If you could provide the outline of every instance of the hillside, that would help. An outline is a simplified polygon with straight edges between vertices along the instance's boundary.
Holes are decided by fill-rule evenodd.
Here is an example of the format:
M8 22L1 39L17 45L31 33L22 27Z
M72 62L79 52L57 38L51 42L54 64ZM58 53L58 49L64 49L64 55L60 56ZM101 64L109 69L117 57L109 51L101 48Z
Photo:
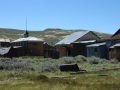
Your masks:
M29 31L29 35L32 36L39 38L41 38L46 42L53 45L57 42L61 40L67 36L68 35L69 35L74 32L81 31L86 31L84 30L80 30L82 29L76 30L67 30L56 28L50 28L46 29L42 31L31 31L27 30ZM12 41L13 40L23 37L24 31L26 30L12 29L4 28L0 28L0 38L8 38ZM101 38L109 38L111 35L112 34L102 33L97 32L93 31Z

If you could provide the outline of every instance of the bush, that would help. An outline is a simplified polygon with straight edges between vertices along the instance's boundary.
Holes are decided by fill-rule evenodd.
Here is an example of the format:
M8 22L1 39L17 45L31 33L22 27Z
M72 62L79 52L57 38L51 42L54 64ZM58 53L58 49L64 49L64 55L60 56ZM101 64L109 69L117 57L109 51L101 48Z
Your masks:
M87 61L87 58L81 55L79 55L74 58L76 63L82 63Z
M114 58L115 59L111 59L110 61L112 64L116 64L120 62L118 60Z
M20 58L12 58L14 59L6 58L0 58L0 70L8 70L15 69L28 70L34 70L32 65L30 61L29 64L27 61Z
M87 58L89 63L92 64L99 64L100 63L101 64L105 62L107 62L107 60L106 59L102 59L94 56Z

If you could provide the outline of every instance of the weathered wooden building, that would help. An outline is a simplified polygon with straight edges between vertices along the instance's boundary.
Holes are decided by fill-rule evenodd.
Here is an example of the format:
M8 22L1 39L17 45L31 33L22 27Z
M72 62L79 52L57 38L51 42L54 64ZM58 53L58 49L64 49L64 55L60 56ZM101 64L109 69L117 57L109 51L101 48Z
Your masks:
M87 56L87 50L86 46L92 44L96 42L96 40L90 40L88 41L84 41L74 42L70 44L72 45L71 52L71 56L75 56L80 55Z
M57 43L56 44L56 50L59 51L59 57L68 56L74 56L79 55L83 53L84 54L82 55L86 55L84 53L87 53L85 52L84 52L83 48L85 48L86 44L81 43L81 41L85 42L89 41L88 42L91 40L95 40L100 39L96 34L91 31L83 31L79 32L75 32L65 38ZM80 44L78 44L74 43L76 42Z
M16 49L12 47L8 47L4 48L1 48L0 51L0 57L8 57L6 58L18 57L18 53Z
M110 47L109 50L109 59L116 59L120 61L120 43L116 44Z
M49 58L58 59L59 57L59 53L60 52L56 51L56 48L52 46L48 45L50 44L44 43L44 58Z
M1 38L0 39L0 47L9 47L10 45L10 40L9 39Z
M34 37L29 37L29 33L26 31L25 30L24 37L25 38L20 38L16 40L12 41L11 45L12 43L12 46L16 47L17 51L18 49L19 55L20 56L25 56L23 55L34 56L43 56L44 52L44 41L41 39Z
M106 43L97 43L95 44L88 45L86 46L87 50L87 57L96 56L96 57L108 59L107 54L107 48Z
M90 56L97 56L101 58L112 59L110 58L117 57L114 55L117 55L112 52L113 51L117 49L119 48L117 47L118 48L113 48L115 44L120 43L120 28L116 33L115 31L115 35L114 33L110 38L104 39L102 39L96 40L96 44L90 45L87 46L87 54L88 58ZM98 51L96 54L96 52L95 48L99 49L97 51Z

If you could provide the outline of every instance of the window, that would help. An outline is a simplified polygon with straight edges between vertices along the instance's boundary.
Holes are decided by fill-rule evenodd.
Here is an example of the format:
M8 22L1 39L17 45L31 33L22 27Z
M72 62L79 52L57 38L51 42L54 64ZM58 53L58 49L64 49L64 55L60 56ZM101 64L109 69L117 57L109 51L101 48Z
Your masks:
M98 49L96 48L94 48L94 52L98 52Z

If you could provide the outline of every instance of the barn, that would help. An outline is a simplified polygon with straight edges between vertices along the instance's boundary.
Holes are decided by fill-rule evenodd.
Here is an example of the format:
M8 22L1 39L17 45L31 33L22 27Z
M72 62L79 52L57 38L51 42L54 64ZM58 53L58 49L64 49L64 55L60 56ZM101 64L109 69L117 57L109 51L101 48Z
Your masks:
M65 38L57 43L56 44L56 49L59 53L59 57L68 56L75 56L76 55L82 54L82 52L84 52L85 48L86 48L85 45L87 44L80 43L82 42L81 41L85 42L89 41L88 42L92 40L95 40L100 39L94 32L90 31L78 31L80 32L75 32L70 35L69 35ZM76 52L75 50L78 49L80 50L76 53L75 54L75 55L74 54L73 52L75 51ZM79 44L74 43L76 42L80 42ZM83 48L80 47L84 47L84 49L83 51L83 49ZM71 48L75 47L74 48L74 49Z

